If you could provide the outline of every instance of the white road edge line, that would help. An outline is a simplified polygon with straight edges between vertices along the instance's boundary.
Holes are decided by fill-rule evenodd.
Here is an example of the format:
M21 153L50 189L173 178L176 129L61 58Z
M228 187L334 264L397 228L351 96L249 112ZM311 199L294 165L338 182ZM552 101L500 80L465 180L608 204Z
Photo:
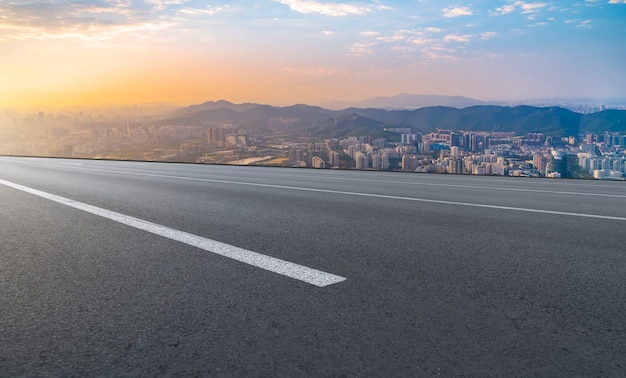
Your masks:
M377 180L353 178L322 176L318 176L317 179L322 179L345 181L355 181L410 185L419 186L433 186L490 190L524 192L540 193L562 195L594 196L595 197L626 198L626 195L595 193L590 193L566 191L560 191L532 189L484 186L437 183L414 182L406 181ZM40 163L28 161L20 161L5 159L4 160L21 164L25 164L69 168L117 173L144 175L150 175L124 171L115 171L98 168L90 168L74 166L68 166L71 164L63 163L54 164L48 163ZM289 174L278 174L274 173L270 174L265 173L261 174L257 174L245 173L249 175L266 177L271 176L277 177L306 178L308 176ZM191 180L197 180L197 178L178 176L155 175L162 177L174 177ZM149 163L131 162L135 165L146 165ZM596 187L599 185L583 185L589 187ZM474 180L467 177L463 177L464 180ZM581 184L569 184L571 185L584 186Z
M471 203L421 198L388 195L334 190L299 187L270 184L255 183L214 179L189 177L147 173L131 172L116 170L93 168L62 166L58 166L64 168L129 175L133 176L155 177L182 180L219 183L248 186L302 191L367 197L431 203L494 209L535 213L580 217L622 221L626 221L626 217L611 216L603 215L536 209L484 204ZM29 163L50 166L57 166L53 164Z
M28 193L83 211L176 241L202 249L206 251L282 275L320 287L326 286L344 281L346 278L255 252L171 228L140 219L80 202L0 179L0 184Z

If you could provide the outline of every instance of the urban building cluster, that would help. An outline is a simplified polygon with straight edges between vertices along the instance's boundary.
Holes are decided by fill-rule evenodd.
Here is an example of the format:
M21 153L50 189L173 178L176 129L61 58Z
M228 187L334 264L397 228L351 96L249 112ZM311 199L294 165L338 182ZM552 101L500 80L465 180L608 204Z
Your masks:
M337 168L367 170L396 170L410 172L430 172L456 174L549 177L573 177L603 179L624 179L626 172L626 135L608 132L573 136L557 137L534 132L519 136L514 133L441 130L428 133L417 133L409 128L385 128L388 138L375 138L365 135L318 140L308 137L295 137L286 133L268 131L268 124L256 130L244 129L232 123L209 123L199 126L163 125L150 118L139 119L95 117L82 114L73 116L47 115L40 112L13 122L15 127L0 126L0 155L18 155L133 159L163 161L169 160L204 163L259 164L320 168ZM291 119L273 119L271 123L282 127L295 121Z
M395 128L387 131L401 134L399 142L391 143L384 139L372 139L366 136L355 136L344 139L326 139L324 143L294 144L290 146L287 163L293 166L318 168L341 167L342 158L351 163L351 169L400 170L410 172L426 172L458 174L547 177L556 178L574 177L604 179L623 179L626 172L626 136L618 133L588 134L583 136L558 138L537 133L528 133L524 136L517 136L513 133L499 133L438 131L427 134L411 133L410 129Z
M238 129L235 125L227 123L212 127L204 126L158 125L151 119L140 121L114 117L96 117L81 114L70 117L62 115L49 115L39 112L38 114L12 120L13 126L0 125L0 155L52 156L87 158L123 158L153 160L170 160L197 161L197 156L216 149L246 149L250 141L256 143L261 135Z

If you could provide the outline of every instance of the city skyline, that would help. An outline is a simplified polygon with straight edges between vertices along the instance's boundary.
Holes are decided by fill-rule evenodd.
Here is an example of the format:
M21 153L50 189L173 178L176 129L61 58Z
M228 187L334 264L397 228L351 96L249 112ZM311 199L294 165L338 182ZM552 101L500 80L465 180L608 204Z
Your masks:
M483 100L516 100L552 97L625 97L626 77L621 66L626 57L621 38L626 32L626 0L590 0L577 2L541 1L354 1L273 0L242 2L177 0L39 1L15 2L0 0L0 45L4 52L0 67L0 107L42 107L166 102L181 105L221 99L237 102L261 102L280 105L300 102L313 103L335 100L355 100L406 93L461 95Z

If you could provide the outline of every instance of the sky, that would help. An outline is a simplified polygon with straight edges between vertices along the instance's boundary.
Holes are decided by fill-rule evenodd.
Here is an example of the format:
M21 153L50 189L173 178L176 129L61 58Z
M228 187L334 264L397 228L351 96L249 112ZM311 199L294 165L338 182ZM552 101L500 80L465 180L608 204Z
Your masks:
M358 100L401 93L420 94L461 95L491 102L560 97L626 98L626 0L533 1L363 0L347 1L285 0L200 1L196 0L0 0L0 107L44 107L79 105L164 103L181 105L223 99L235 102L260 102L268 104L320 103L333 100Z

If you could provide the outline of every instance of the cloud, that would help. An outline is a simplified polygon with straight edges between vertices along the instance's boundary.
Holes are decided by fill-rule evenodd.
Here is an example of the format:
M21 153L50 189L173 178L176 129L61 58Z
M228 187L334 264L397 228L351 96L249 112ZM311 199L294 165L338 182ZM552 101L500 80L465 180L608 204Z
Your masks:
M535 13L539 11L541 9L547 6L549 4L543 3L521 3L521 5L522 13L526 14Z
M165 9L167 6L174 5L180 5L189 2L189 0L145 0L145 2L153 5L159 10Z
M431 60L435 60L439 61L443 60L452 61L459 61L459 58L453 55L454 51L440 46L431 46L421 50L421 52L426 59Z
M491 13L497 15L503 15L508 14L514 12L516 8L515 5L511 4L496 8L494 12L493 10Z
M515 1L497 8L494 10L489 11L489 15L499 16L509 14L521 9L521 13L527 15L526 18L530 20L535 20L540 10L548 6L548 3L538 2L527 2L520 0ZM549 10L554 10L552 6Z
M213 16L224 11L228 10L228 5L222 7L217 7L195 8L186 8L178 10L179 15L180 14L194 16Z
M228 5L216 6L193 7L190 0L57 0L53 1L31 0L16 1L0 0L0 40L15 39L70 39L88 41L106 41L125 36L142 39L149 37L149 33L172 28L183 24L185 18L198 17L209 17L232 9Z
M578 28L592 28L593 26L593 20L589 19L584 20L578 19L567 19L563 21L565 22L563 23L570 24L576 24L575 27Z
M379 34L379 32L373 31L365 31L358 33L362 36L378 36Z
M415 35L422 34L413 30L396 30L392 35L388 36L381 36L377 38L377 40L385 42L397 42L407 40L410 36Z
M405 46L395 46L391 47L391 50L396 51L403 53L406 53L413 52L415 49L411 47Z
M589 19L581 21L576 27L579 28L591 28L592 26L592 22L594 22L590 19Z
M626 0L609 0L609 4L626 4Z
M336 32L332 31L325 30L320 32L321 34L327 36L331 36L335 34L335 33Z
M67 0L51 2L33 1L26 1L16 2L0 0L0 21L2 25L0 32L0 39L47 39L70 38L84 40L108 40L124 34L160 30L171 27L174 23L164 18L157 17L161 9L168 6L184 4L187 0L145 0L140 6L126 0L94 0L72 1Z
M480 39L483 40L487 40L492 38L498 35L500 33L494 32L490 32L490 31L488 32L484 32L480 34Z
M350 54L358 56L371 55L373 52L372 47L375 45L372 43L367 43L356 42L350 47L349 51Z
M70 30L72 29L48 31L30 27L25 27L0 25L0 40L7 39L23 40L27 39L40 40L70 39L91 42L109 41L122 35L133 35L139 38L146 38L146 33L167 29L174 25L171 23L138 23L140 24L118 25L114 27L93 25L86 29ZM7 35L3 35L2 30L7 30L12 32Z
M519 9L522 14L527 14L529 19L534 18L536 14L542 9L548 6L548 3L538 2L527 2L520 0L515 1L497 8L494 10L489 12L489 14L497 16L508 14L512 13ZM558 9L554 5L548 9L551 11Z
M454 7L450 6L450 7L445 8L442 10L444 15L444 17L450 18L464 16L472 16L473 14L472 10L470 8L466 7Z
M421 45L429 44L433 42L433 39L427 38L417 37L419 38L412 38L410 42L414 44Z
M292 73L304 75L323 76L345 76L353 74L351 71L343 67L284 67L283 70L287 72Z
M332 17L354 15L362 15L370 13L376 10L387 10L391 8L377 3L362 4L356 3L336 3L320 2L313 0L274 0L277 2L288 6L293 11L305 14L318 14Z
M447 34L443 39L444 41L451 42L470 42L472 35L464 34L465 35L457 34Z

